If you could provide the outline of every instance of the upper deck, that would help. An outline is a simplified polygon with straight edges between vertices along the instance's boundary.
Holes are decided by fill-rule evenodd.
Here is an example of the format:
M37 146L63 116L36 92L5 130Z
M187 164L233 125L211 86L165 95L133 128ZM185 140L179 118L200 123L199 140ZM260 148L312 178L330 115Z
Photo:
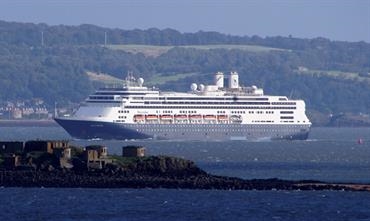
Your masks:
M118 87L111 87L103 88L98 90L87 98L86 103L103 104L111 103L116 104L145 104L149 105L154 104L162 104L169 105L174 104L181 105L179 104L214 105L228 105L232 104L243 105L295 105L296 101L291 101L285 96L268 96L264 94L262 89L255 86L247 87L243 87L239 85L238 73L232 71L227 78L224 77L223 73L218 72L215 76L215 85L206 85L200 84L199 87L196 83L191 84L190 91L186 93L182 92L173 92L167 91L163 92L156 89L143 86L144 81L142 78L136 79L131 76L128 77L125 84ZM224 84L226 79L228 79L229 85Z

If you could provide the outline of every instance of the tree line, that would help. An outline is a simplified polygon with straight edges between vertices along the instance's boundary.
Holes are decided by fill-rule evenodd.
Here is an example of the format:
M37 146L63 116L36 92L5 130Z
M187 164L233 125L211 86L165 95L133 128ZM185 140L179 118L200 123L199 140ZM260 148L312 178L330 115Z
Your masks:
M91 25L71 26L49 26L45 24L29 24L0 21L0 102L37 97L44 99L51 107L56 100L59 104L78 103L94 90L94 86L85 73L89 71L108 73L121 79L129 70L140 77L149 78L159 73L166 75L195 72L200 74L190 76L181 81L171 82L161 85L161 89L166 89L186 91L192 82L203 83L212 83L212 73L219 71L227 72L232 71L239 72L241 82L247 86L254 84L265 89L266 94L279 94L305 99L308 109L317 110L321 112L360 112L367 113L370 108L369 77L370 69L370 44L365 42L346 42L332 41L323 38L301 39L290 37L269 37L263 38L256 36L233 36L212 32L182 33L172 29L124 30L103 28ZM206 50L176 47L157 57L148 57L140 53L134 54L119 50L112 50L101 46L104 42L104 33L107 33L109 44L187 45L218 44L241 44L258 45L286 49L263 52L257 52L235 49L218 49ZM356 80L325 75L296 74L300 66L310 70L337 71L358 73L362 80ZM41 44L41 32L44 36L44 45Z

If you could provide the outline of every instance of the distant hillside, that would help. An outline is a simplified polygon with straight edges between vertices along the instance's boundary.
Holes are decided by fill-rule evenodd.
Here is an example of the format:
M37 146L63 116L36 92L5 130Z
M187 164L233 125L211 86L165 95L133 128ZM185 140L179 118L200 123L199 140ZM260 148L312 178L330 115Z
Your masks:
M304 39L285 37L232 36L213 32L181 33L172 29L125 30L104 28L91 25L72 26L20 23L0 21L0 102L16 101L34 98L41 98L52 108L56 101L61 105L81 102L86 96L103 83L117 82L125 77L128 72L132 72L139 77L143 77L150 86L159 86L163 90L174 90L187 91L191 82L212 84L212 74L218 71L228 72L233 71L239 72L241 83L245 85L256 85L264 88L266 94L280 94L305 99L307 108L313 113L325 115L341 113L370 113L370 44L363 42L340 42L322 38ZM107 36L107 45L103 45L105 32ZM43 34L43 45L41 40Z
M220 49L233 50L242 50L252 52L262 52L281 51L285 51L286 49L273 48L264 46L250 45L234 45L230 44L230 45L226 44L210 45L190 45L168 46L145 45L123 45L125 44L118 45L114 45L106 45L107 48L117 50L122 50L131 53L141 53L149 57L157 57L168 52L171 48L172 49L176 47L181 48L195 49L204 50Z

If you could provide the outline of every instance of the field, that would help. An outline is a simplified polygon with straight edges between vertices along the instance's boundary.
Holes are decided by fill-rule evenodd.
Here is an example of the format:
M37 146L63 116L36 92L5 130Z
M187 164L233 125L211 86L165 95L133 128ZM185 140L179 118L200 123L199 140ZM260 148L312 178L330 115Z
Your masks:
M106 45L105 47L115 50L121 50L132 53L142 53L146 56L151 57L157 57L165 53L169 50L176 47L183 48L192 48L200 50L224 49L229 50L234 50L234 49L247 51L254 52L260 52L281 51L286 49L283 49L275 48L253 45L225 45L221 44L219 45L194 45L172 46L167 46L145 45Z
M351 81L360 82L365 82L369 84L370 84L370 75L361 75L358 73L351 72L347 72L332 70L312 70L305 68L300 68L295 72L298 74L311 75L309 76L315 77L326 76L331 78L340 79Z

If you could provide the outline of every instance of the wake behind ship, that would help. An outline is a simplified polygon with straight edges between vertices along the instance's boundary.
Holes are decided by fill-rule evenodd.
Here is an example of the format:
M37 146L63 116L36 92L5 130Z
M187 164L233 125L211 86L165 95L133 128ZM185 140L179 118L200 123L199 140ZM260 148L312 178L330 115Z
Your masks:
M187 93L173 92L163 92L143 86L144 80L140 78L136 80L130 75L126 80L126 84L119 87L109 87L101 89L90 95L77 111L70 117L60 117L55 119L72 137L80 139L117 139L121 140L140 139L194 140L244 140L277 139L302 140L307 139L311 124L305 113L305 104L303 100L291 100L284 96L270 96L264 95L263 90L255 86L249 87L239 87L239 77L235 71L226 76L222 72L215 73L214 85L192 84L191 91Z

